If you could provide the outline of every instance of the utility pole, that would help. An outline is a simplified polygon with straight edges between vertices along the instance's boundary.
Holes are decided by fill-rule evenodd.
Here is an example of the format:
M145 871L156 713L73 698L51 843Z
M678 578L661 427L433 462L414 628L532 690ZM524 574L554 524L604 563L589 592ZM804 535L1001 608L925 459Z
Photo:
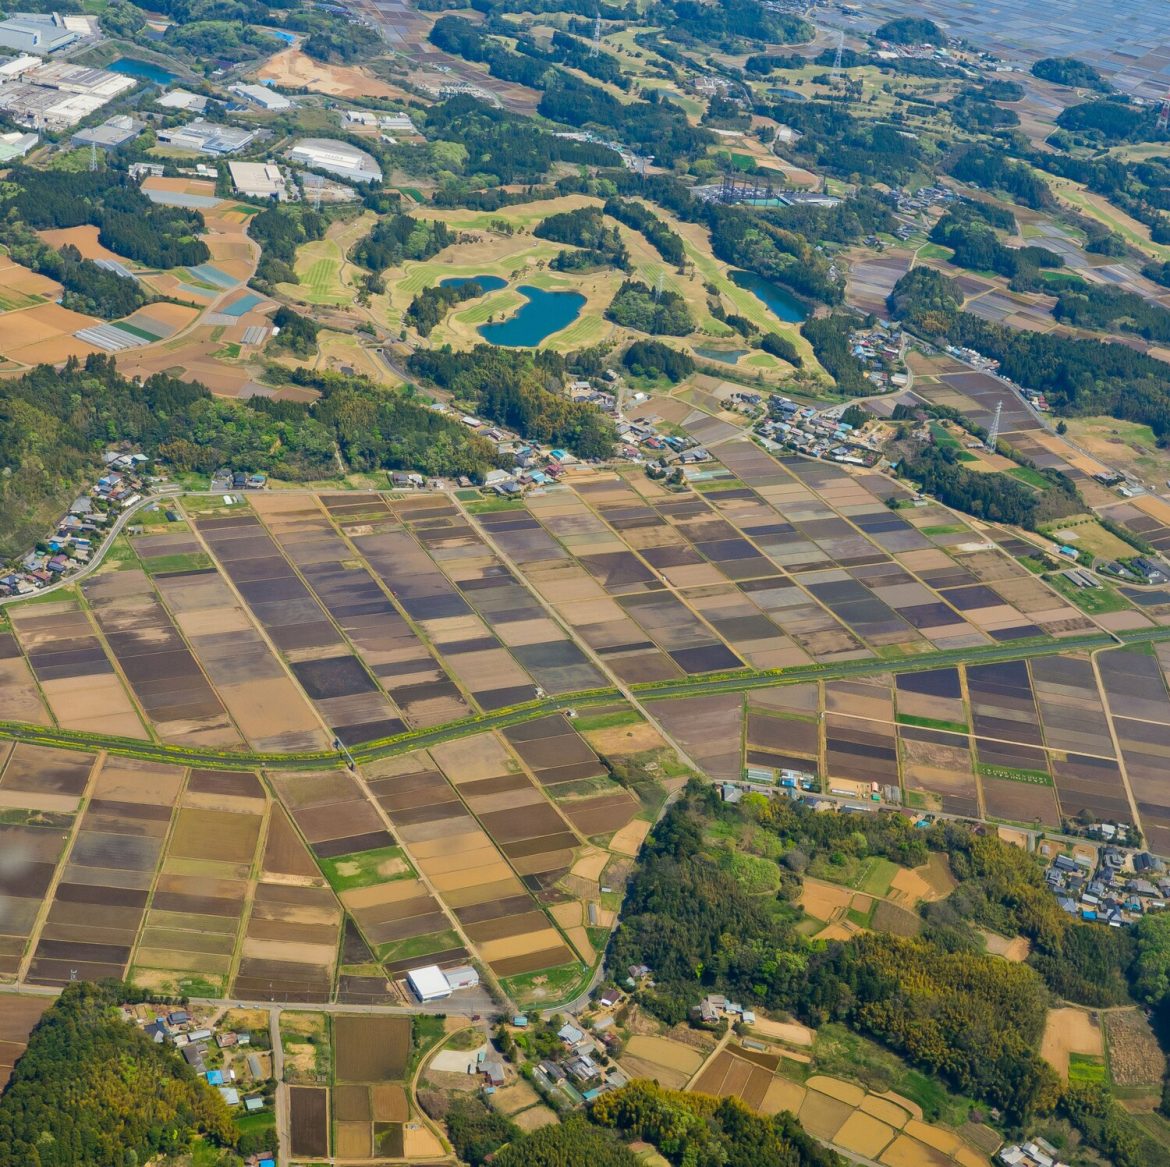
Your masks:
M839 30L831 77L832 86L835 88L841 80L843 50L845 34L844 30Z
M997 401L995 412L987 436L986 449L993 454L996 450L1000 427L1003 403L1002 400Z

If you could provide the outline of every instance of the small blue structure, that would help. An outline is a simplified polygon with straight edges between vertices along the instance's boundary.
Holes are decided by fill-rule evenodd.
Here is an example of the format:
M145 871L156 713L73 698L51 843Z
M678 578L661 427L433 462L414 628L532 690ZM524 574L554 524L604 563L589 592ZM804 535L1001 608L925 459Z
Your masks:
M528 1025L528 1019L526 1015L521 1014L513 1017L512 1022L513 1026L517 1028L526 1028Z
M210 1085L215 1086L223 1086L225 1082L224 1073L220 1070L216 1069L207 1071L207 1080Z

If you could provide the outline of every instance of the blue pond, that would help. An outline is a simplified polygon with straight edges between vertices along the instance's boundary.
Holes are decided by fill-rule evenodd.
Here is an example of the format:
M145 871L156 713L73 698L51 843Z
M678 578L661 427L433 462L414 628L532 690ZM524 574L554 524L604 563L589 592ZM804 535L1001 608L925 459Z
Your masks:
M779 97L794 100L807 101L809 96L799 91L794 89L778 87L769 87L768 93Z
M508 282L501 277L489 275L450 277L440 281L440 287L460 287L471 282L478 283L485 293L492 292L504 288Z
M108 69L113 72L132 77L138 80L151 82L163 86L177 80L177 76L151 63L123 57L109 65Z
M803 305L790 293L777 284L755 273L739 270L731 270L730 277L737 286L749 291L782 321L796 324L807 319L807 312Z
M578 292L547 291L530 286L520 286L517 290L528 300L512 317L504 321L482 325L478 331L484 340L497 345L509 347L535 347L547 337L571 324L579 316L586 298Z
M695 354L704 358L728 364L734 364L750 350L736 349L730 350L702 347L696 347L694 350Z

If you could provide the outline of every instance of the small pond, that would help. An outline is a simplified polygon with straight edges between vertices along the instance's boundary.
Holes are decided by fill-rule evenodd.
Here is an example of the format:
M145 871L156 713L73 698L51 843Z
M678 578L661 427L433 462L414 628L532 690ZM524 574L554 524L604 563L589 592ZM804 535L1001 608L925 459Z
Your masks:
M472 282L476 283L487 293L502 289L507 285L507 281L501 277L490 275L479 275L475 276L463 276L446 278L440 281L440 287L459 287Z
M152 63L124 57L117 60L108 66L109 71L131 77L137 80L151 82L164 87L177 79L177 75L173 74Z
M734 349L730 350L704 347L697 347L693 350L697 356L731 365L735 364L742 356L746 355L749 350L743 349Z
M807 318L807 312L804 306L796 297L779 285L755 273L741 270L731 270L730 279L739 287L749 291L782 321L799 324Z
M484 340L497 345L509 347L536 347L547 337L565 328L577 319L586 301L580 293L568 291L548 291L530 286L521 286L517 289L528 301L513 315L506 320L484 324L478 330Z

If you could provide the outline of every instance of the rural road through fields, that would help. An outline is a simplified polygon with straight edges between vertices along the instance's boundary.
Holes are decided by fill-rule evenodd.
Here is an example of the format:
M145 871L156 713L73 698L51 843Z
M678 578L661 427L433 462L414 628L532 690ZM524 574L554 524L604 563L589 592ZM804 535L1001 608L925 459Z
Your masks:
M627 700L640 709L644 702L724 692L744 692L764 687L890 673L919 672L942 667L990 663L1159 642L1170 640L1170 628L1152 628L1124 634L1099 633L1062 639L940 651L929 655L890 659L878 658L799 667L776 671L743 671L731 675L710 677L698 676L662 685L629 685ZM266 769L340 768L344 763L339 754L323 751L277 754L246 751L230 752L195 749L11 721L0 723L0 740L20 741L49 747L85 751L104 750L115 756L219 770L251 766ZM521 724L567 709L584 708L612 702L627 694L625 686L541 699L510 710L465 718L419 732L412 732L352 747L349 751L358 765L485 731Z
M289 1086L284 1082L284 1065L283 1048L279 1025L280 1009L272 1006L269 1010L269 1030L272 1052L272 1074L276 1083L275 1104L275 1115L278 1149L278 1167L288 1167L291 1141L290 1102Z

